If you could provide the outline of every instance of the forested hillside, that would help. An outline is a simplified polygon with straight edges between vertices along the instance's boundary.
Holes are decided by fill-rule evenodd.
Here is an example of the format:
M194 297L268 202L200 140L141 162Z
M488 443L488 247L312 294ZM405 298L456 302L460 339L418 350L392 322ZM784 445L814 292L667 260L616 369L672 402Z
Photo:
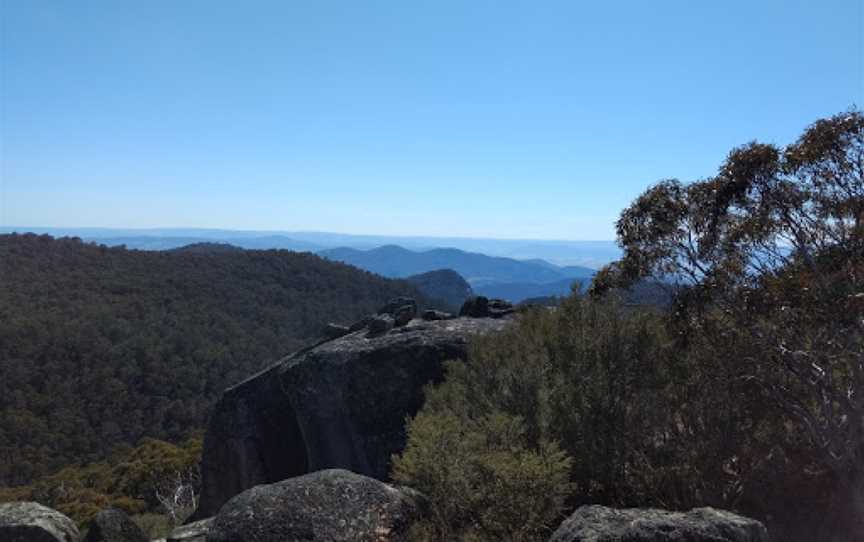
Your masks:
M212 404L222 390L318 337L326 321L351 322L399 294L423 298L409 283L390 280L309 254L284 251L206 250L163 252L132 251L82 243L79 239L15 234L0 236L0 485L21 485L65 465L102 459L118 446L135 444L144 436L177 442L202 426Z

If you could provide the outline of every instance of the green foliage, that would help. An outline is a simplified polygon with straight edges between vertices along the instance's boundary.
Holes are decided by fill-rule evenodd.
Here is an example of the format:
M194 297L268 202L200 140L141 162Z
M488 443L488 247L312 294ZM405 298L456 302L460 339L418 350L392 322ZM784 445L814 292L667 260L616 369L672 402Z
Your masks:
M81 525L85 525L101 510L110 506L121 509L130 514L148 513L162 516L166 522L170 522L161 507L155 493L164 485L173 483L178 473L196 472L200 459L202 440L201 436L193 436L179 445L153 439L145 439L136 447L103 461L81 466L69 466L51 475L39 479L30 485L0 489L0 502L24 500L32 500L54 508L67 515Z
M445 540L460 535L492 540L517 536L529 540L548 536L543 527L555 525L564 504L599 503L616 506L650 506L677 509L708 505L765 513L764 481L778 460L768 461L772 447L790 437L750 382L740 378L741 361L730 358L718 363L716 352L671 334L664 313L621 306L612 299L599 301L571 296L555 310L527 311L508 331L473 342L468 363L450 362L445 382L428 390L425 406L409 424L407 450L394 461L393 478L429 494L438 515L420 539Z
M704 489L698 484L686 485L698 469L718 462L716 450L691 448L694 427L685 426L694 415L687 400L704 398L679 395L681 381L687 378L687 358L676 356L660 316L652 312L625 310L613 303L599 303L572 296L555 311L526 311L509 331L473 342L468 363L450 362L445 383L428 390L425 406L408 425L409 442L402 456L394 459L394 478L429 495L437 510L436 528L440 539L447 539L455 531L493 539L517 535L527 539L542 538L559 517L566 496L573 502L603 502L620 505L682 505ZM700 419L703 434L717 428L710 420ZM728 437L717 429L717 439ZM705 408L714 419L722 417ZM491 517L505 518L496 524Z
M753 425L750 438L722 448L736 451L732 461L712 476L737 473L739 502L762 517L823 516L812 524L860 532L864 527L859 503L864 502L864 225L864 115L853 110L812 124L794 144L782 147L754 142L733 150L713 177L688 184L669 179L650 188L622 213L616 227L624 258L600 272L591 290L595 295L648 278L676 282L679 287L672 323L682 351L698 362L697 370L711 372L712 391L721 386L742 390L717 404L735 417L749 411L743 418L754 421L759 401L774 415L774 422ZM787 529L791 536L805 536L795 527Z
M555 443L542 443L538 446L530 446L522 419L498 412L475 418L443 412L437 414L421 413L409 423L409 443L403 455L394 459L393 479L423 491L432 500L435 520L425 527L428 536L448 541L456 536L485 540L538 540L549 534L548 530L559 514L568 490L567 478L571 461Z
M79 240L30 235L0 235L0 486L24 484L70 464L93 463L146 437L177 442L203 426L208 412L222 390L315 339L326 321L353 322L399 294L421 298L409 284L386 279L309 254L280 251L199 251L145 252L85 244Z

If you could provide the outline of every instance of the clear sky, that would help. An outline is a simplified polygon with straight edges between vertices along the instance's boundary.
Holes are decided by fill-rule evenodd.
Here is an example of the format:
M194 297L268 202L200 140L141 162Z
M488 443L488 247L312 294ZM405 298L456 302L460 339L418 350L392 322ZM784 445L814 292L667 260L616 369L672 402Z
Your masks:
M350 233L564 239L612 239L617 213L650 184L666 176L689 180L711 175L731 148L753 139L782 144L791 142L809 122L862 104L862 15L860 1L676 1L586 2L422 1L116 1L2 0L2 151L0 225L139 227L201 227L272 230L318 230Z

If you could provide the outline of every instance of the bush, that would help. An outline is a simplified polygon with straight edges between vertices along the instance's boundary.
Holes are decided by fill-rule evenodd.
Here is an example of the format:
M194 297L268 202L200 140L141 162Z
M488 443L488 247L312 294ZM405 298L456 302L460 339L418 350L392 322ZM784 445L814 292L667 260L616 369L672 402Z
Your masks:
M471 536L481 539L540 539L555 524L565 504L600 503L615 506L652 506L676 509L705 505L735 508L747 483L777 437L770 422L772 413L747 394L747 383L738 379L735 359L722 362L672 336L661 312L624 307L612 299L598 301L574 296L565 300L556 311L536 310L522 314L519 322L503 333L473 341L467 363L449 362L445 382L427 390L426 404L408 426L408 445L401 457L394 458L393 478L428 494L437 513L431 530L440 539Z
M409 425L409 443L403 455L394 461L394 479L423 491L433 502L434 519L430 524L417 528L425 533L414 532L416 538L451 540L458 536L480 540L533 540L546 538L549 528L558 517L569 488L567 481L572 460L554 443L542 443L538 448L528 445L525 423L519 418L498 412L473 419L448 412L419 414Z
M27 500L32 500L56 509L70 517L81 526L86 526L97 513L106 507L116 507L131 515L153 513L164 513L165 521L174 524L182 522L192 511L187 509L182 517L174 510L168 510L159 495L175 489L178 483L186 484L197 495L199 479L196 475L201 452L202 440L201 436L194 436L179 445L148 438L142 439L138 446L104 461L81 466L71 466L36 481L32 485L13 488L0 488L0 502Z

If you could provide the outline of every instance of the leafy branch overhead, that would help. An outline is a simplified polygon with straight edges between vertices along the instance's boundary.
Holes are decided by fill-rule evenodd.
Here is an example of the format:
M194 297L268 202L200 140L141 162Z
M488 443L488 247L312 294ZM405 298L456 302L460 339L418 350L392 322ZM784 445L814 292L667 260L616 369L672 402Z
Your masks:
M748 358L752 362L741 377L751 379L805 430L813 446L819 450L824 466L845 479L861 467L864 441L864 245L864 116L856 110L819 121L808 127L796 142L784 147L754 142L733 150L713 177L689 184L669 179L650 188L622 213L616 227L624 258L602 270L591 289L595 296L650 276L678 286L677 316L687 329L705 332L712 324L721 326L716 346L726 347L729 334L743 335L752 346Z

